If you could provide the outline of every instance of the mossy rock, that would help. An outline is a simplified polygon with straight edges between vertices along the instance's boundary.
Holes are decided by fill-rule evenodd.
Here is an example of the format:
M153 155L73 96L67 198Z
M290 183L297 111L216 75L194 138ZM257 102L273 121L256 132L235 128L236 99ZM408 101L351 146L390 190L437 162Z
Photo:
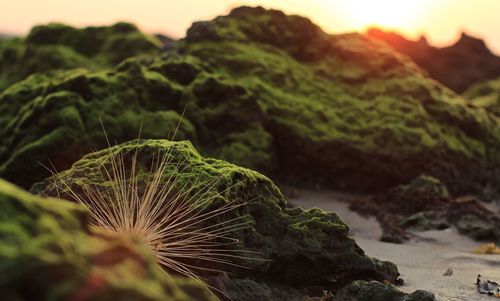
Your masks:
M35 73L45 73L56 70L62 70L82 67L97 69L113 65L129 57L144 54L158 53L161 45L159 41L141 32L135 25L127 23L117 23L111 26L79 28L75 28L67 25L54 23L54 24L35 26L26 37L9 39L0 42L0 91L6 88L10 85Z
M447 209L453 202L446 186L439 179L426 175L422 175L405 184L398 185L381 193L377 194L371 198L367 199L351 204L350 208L363 215L368 215L375 216L379 222L383 230L381 240L386 242L399 243L409 239L408 233L404 230L410 229L416 231L423 231L436 228L442 229L448 227L451 223L447 217Z
M443 206L451 201L451 198L447 188L440 180L430 176L422 175L412 180L410 183L404 185L400 185L391 189L386 192L375 197L375 203L385 205L399 214L406 216L412 215L421 212L439 209Z
M440 180L430 176L422 175L417 178L413 180L407 185L401 185L398 189L402 194L415 195L425 194L430 197L448 199L446 198L451 198L447 188Z
M402 220L399 224L400 227L407 230L416 231L441 230L445 229L450 227L450 224L444 220L439 220L434 218L428 214L424 212L418 212Z
M209 22L195 23L188 31L187 38L179 43L180 52L203 58L212 68L235 78L258 96L265 113L265 129L272 135L276 170L280 177L297 183L318 182L345 188L385 188L407 182L421 174L428 174L443 180L454 191L480 190L478 179L492 176L485 172L488 161L497 155L500 136L497 119L483 111L469 108L467 101L430 79L408 59L399 55L381 43L359 34L328 35L306 18L287 15L279 11L248 7L235 8L228 16L219 17ZM224 47L224 52L216 51Z
M493 214L488 217L478 216L474 214L464 214L464 215L457 217L455 221L455 225L460 232L461 233L472 238L476 240L483 241L492 241L496 243L500 243L500 232L499 228L500 224L500 216L497 214Z
M181 301L208 300L217 300L204 285L190 280L167 276L154 261L152 254L135 239L127 237L112 236L101 233L90 233L87 228L88 213L80 206L70 202L56 199L45 199L31 194L5 181L0 179L0 300L93 300L97 301L112 300L141 300L145 301L176 300Z
M500 117L500 78L497 79L486 81L481 82L474 85L464 92L463 96L470 100L473 105L479 108L482 108L495 115Z
M496 242L500 240L500 215L489 208L478 198L470 195L458 197L453 197L448 191L447 187L439 180L433 177L422 175L407 184L397 186L360 203L351 205L352 209L362 214L376 216L383 229L382 241L399 243L410 238L405 230L417 231L440 230L454 226L463 234L477 240L494 241Z
M206 210L213 210L230 201L249 203L217 219L220 223L238 216L249 226L232 234L240 243L234 246L239 250L257 252L250 258L235 260L236 264L244 266L246 269L224 267L230 274L230 285L237 293L234 300L239 300L237 294L253 296L256 292L241 291L247 285L242 280L247 279L283 293L293 288L299 290L321 294L321 289L337 289L357 279L395 281L399 274L395 265L368 257L348 234L348 227L337 214L325 212L319 209L304 210L299 208L289 209L283 196L277 187L266 177L254 171L236 166L224 161L201 157L189 141L173 142L165 140L136 140L94 153L89 154L78 161L68 170L60 173L60 178L76 191L81 191L81 182L102 187L110 184L98 170L107 165L114 156L121 154L126 162L137 152L137 168L140 179L150 173L151 160L163 154L168 154L172 167L165 170L162 184L175 175L176 181L172 183L174 191L186 185L192 189L190 193L195 194L217 178L217 184L210 187L206 196L220 194L217 198L211 201ZM33 189L49 194L57 194L55 187L48 181L37 185ZM218 276L208 273L205 277Z
M337 301L434 301L436 300L435 296L431 293L423 291L416 291L411 294L406 294L400 291L394 285L386 285L379 282L371 281L373 282L356 281L347 286L337 293L335 299Z
M174 112L184 116L186 127L181 125L179 139L190 139L202 153L261 171L279 180L301 185L322 184L332 187L360 190L379 190L409 182L423 173L441 179L453 193L481 192L486 182L495 188L499 177L493 176L499 165L500 128L498 117L478 107L470 106L468 101L427 77L412 61L383 44L360 34L328 35L306 18L288 15L275 10L243 7L235 9L227 16L218 17L211 21L194 24L188 31L186 38L177 42L170 51L157 56L129 59L114 68L102 71L75 70L31 77L10 87L0 95L0 111L4 113L0 119L0 175L26 187L48 175L44 168L36 165L37 160L47 165L49 159L58 170L66 169L92 146L98 149L106 147L99 119L100 115L110 137L120 143L136 137L142 121L158 111ZM144 138L172 138L165 134L174 122L158 118L145 133Z
M6 114L0 117L2 139L0 173L3 177L24 187L29 187L32 183L43 179L47 174L41 164L49 166L53 163L57 170L68 168L71 164L93 148L104 148L107 144L104 129L112 140L122 142L142 137L149 138L172 138L178 125L177 139L196 139L195 127L186 119L182 119L182 111L176 106L183 106L179 103L184 94L177 83L171 82L164 78L156 76L154 72L144 72L134 69L121 72L106 71L92 72L81 68L73 70L60 72L53 76L43 75L34 75L27 80L12 86L1 95L0 110ZM152 91L142 91L140 87L149 84ZM142 78L143 83L131 83L132 78L137 79ZM19 101L22 95L26 95L26 101ZM8 115L19 113L14 119ZM134 84L138 90L129 89ZM15 145L20 148L11 149ZM169 107L172 102L175 106ZM38 125L34 124L35 119Z
M140 136L144 138L167 138L188 139L203 147L204 151L235 162L262 169L272 165L271 136L258 121L261 111L255 98L244 87L205 69L201 61L193 57L170 57L156 60L129 59L115 69L93 72L83 69L77 69L59 72L53 75L35 75L26 80L12 86L0 95L0 110L6 114L0 117L2 144L0 148L0 175L24 187L28 187L47 176L47 171L41 164L48 166L52 164L58 170L64 170L93 148L101 149L107 146L104 129L112 140L119 143L131 140ZM18 114L13 119L10 114ZM213 102L219 102L215 108Z

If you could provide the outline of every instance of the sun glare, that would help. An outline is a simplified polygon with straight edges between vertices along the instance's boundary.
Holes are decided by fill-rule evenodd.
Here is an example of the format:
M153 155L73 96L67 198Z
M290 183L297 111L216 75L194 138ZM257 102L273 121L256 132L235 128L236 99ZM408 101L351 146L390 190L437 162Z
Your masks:
M416 18L416 15L423 10L422 5L425 1L397 0L379 0L375 1L357 0L342 1L342 4L345 10L346 18L350 19L352 25L358 28L365 28L369 26L375 26L389 28L406 28L411 27L412 23Z

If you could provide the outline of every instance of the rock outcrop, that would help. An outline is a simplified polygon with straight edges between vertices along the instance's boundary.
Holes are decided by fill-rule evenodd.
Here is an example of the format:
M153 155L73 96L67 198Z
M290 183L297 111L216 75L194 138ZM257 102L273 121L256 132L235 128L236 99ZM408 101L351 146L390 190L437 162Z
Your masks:
M417 41L408 40L398 33L392 32L386 32L379 29L371 29L366 33L369 37L381 40L387 43L396 50L412 58L420 67L428 72L430 76L456 92L462 93L474 84L483 81L496 78L500 76L500 58L491 52L484 41L463 33L457 42L450 46L442 48L433 47L429 45L424 36Z
M47 171L36 163L52 164L59 170L66 169L92 147L99 149L106 145L99 117L112 138L120 143L137 137L142 124L144 138L169 138L183 115L177 138L191 140L202 153L261 171L279 180L301 185L322 184L337 188L363 190L382 190L409 181L422 173L441 179L452 192L481 192L486 182L497 188L498 177L491 176L499 165L500 130L498 117L469 105L467 101L426 76L411 60L378 41L361 34L328 35L306 18L286 15L281 11L242 7L211 21L192 24L186 37L164 54L145 58L131 58L113 68L96 72L82 69L64 71L49 75L35 75L10 87L0 95L0 175L26 188L47 176Z
M335 301L408 301L434 301L436 300L435 296L431 293L423 291L417 291L411 294L404 294L392 285L385 285L381 283L375 282L356 281L341 290L336 297Z
M234 247L246 252L257 252L254 258L235 259L234 263L245 267L245 269L226 267L229 277L208 272L205 277L218 279L215 283L222 283L222 287L227 287L227 294L234 300L249 300L251 295L256 301L260 295L274 296L278 300L288 300L285 296L319 296L323 290L336 290L355 280L371 280L395 282L398 276L397 268L393 263L382 262L367 256L348 235L348 227L337 214L324 212L318 209L305 210L298 208L288 209L284 198L277 187L267 178L259 173L218 160L202 158L189 142L172 142L165 140L137 140L87 155L77 162L68 170L60 173L61 180L75 191L82 191L81 183L95 187L109 185L98 170L109 163L112 157L120 153L126 162L137 151L137 170L149 172L152 159L166 152L173 167L182 162L180 166L166 169L163 179L171 179L173 174L176 180L171 189L182 189L187 184L193 194L207 186L215 179L219 179L216 185L212 185L205 197L219 193L222 201L218 198L211 204L207 206L208 210L214 210L223 204L232 200L249 203L244 207L222 217L221 223L241 215L249 226L232 234L240 243ZM65 195L63 190L57 192L50 180L33 188L49 195L60 195L71 199L71 195Z
M158 52L161 44L157 39L146 35L138 30L135 25L121 22L107 27L90 27L79 29L58 23L37 26L24 38L15 38L0 40L0 91L14 83L36 73L48 73L52 71L83 67L91 69L98 69L114 65L127 58L141 54L152 54Z
M405 185L400 185L364 201L355 202L350 205L352 209L362 214L376 216L383 229L382 241L401 243L410 237L405 230L420 231L439 229L444 229L454 226L463 234L480 241L491 241L500 242L500 215L490 209L478 199L472 196L452 197L445 185L437 179L429 176L421 176Z

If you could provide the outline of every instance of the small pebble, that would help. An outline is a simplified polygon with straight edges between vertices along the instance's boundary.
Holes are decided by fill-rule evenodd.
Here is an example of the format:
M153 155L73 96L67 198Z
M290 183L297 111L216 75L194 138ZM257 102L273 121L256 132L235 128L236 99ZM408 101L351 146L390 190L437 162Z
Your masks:
M443 275L444 276L452 276L453 274L453 270L450 268L448 268Z

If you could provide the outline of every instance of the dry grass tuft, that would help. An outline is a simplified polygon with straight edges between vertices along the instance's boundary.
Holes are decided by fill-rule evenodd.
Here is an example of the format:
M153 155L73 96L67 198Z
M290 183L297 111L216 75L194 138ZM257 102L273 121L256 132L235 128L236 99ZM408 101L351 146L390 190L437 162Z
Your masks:
M236 259L254 259L248 254L253 252L239 250L234 246L239 242L234 237L235 232L247 228L248 224L243 220L244 216L230 213L248 204L244 202L229 201L214 209L206 210L214 199L219 197L231 187L222 192L214 193L213 188L218 184L219 179L212 180L200 190L199 185L186 184L180 185L177 178L187 169L184 163L171 161L170 150L154 156L148 172L141 172L138 167L138 149L127 159L121 151L114 154L110 148L110 164L103 164L100 169L100 176L105 180L103 185L89 184L79 184L78 192L58 174L53 172L53 184L59 194L63 192L86 207L90 211L90 227L120 235L130 235L140 238L156 257L158 262L168 274L178 274L204 282L203 275L221 272L229 266L242 267L235 263ZM166 171L173 168L177 169L165 180Z

